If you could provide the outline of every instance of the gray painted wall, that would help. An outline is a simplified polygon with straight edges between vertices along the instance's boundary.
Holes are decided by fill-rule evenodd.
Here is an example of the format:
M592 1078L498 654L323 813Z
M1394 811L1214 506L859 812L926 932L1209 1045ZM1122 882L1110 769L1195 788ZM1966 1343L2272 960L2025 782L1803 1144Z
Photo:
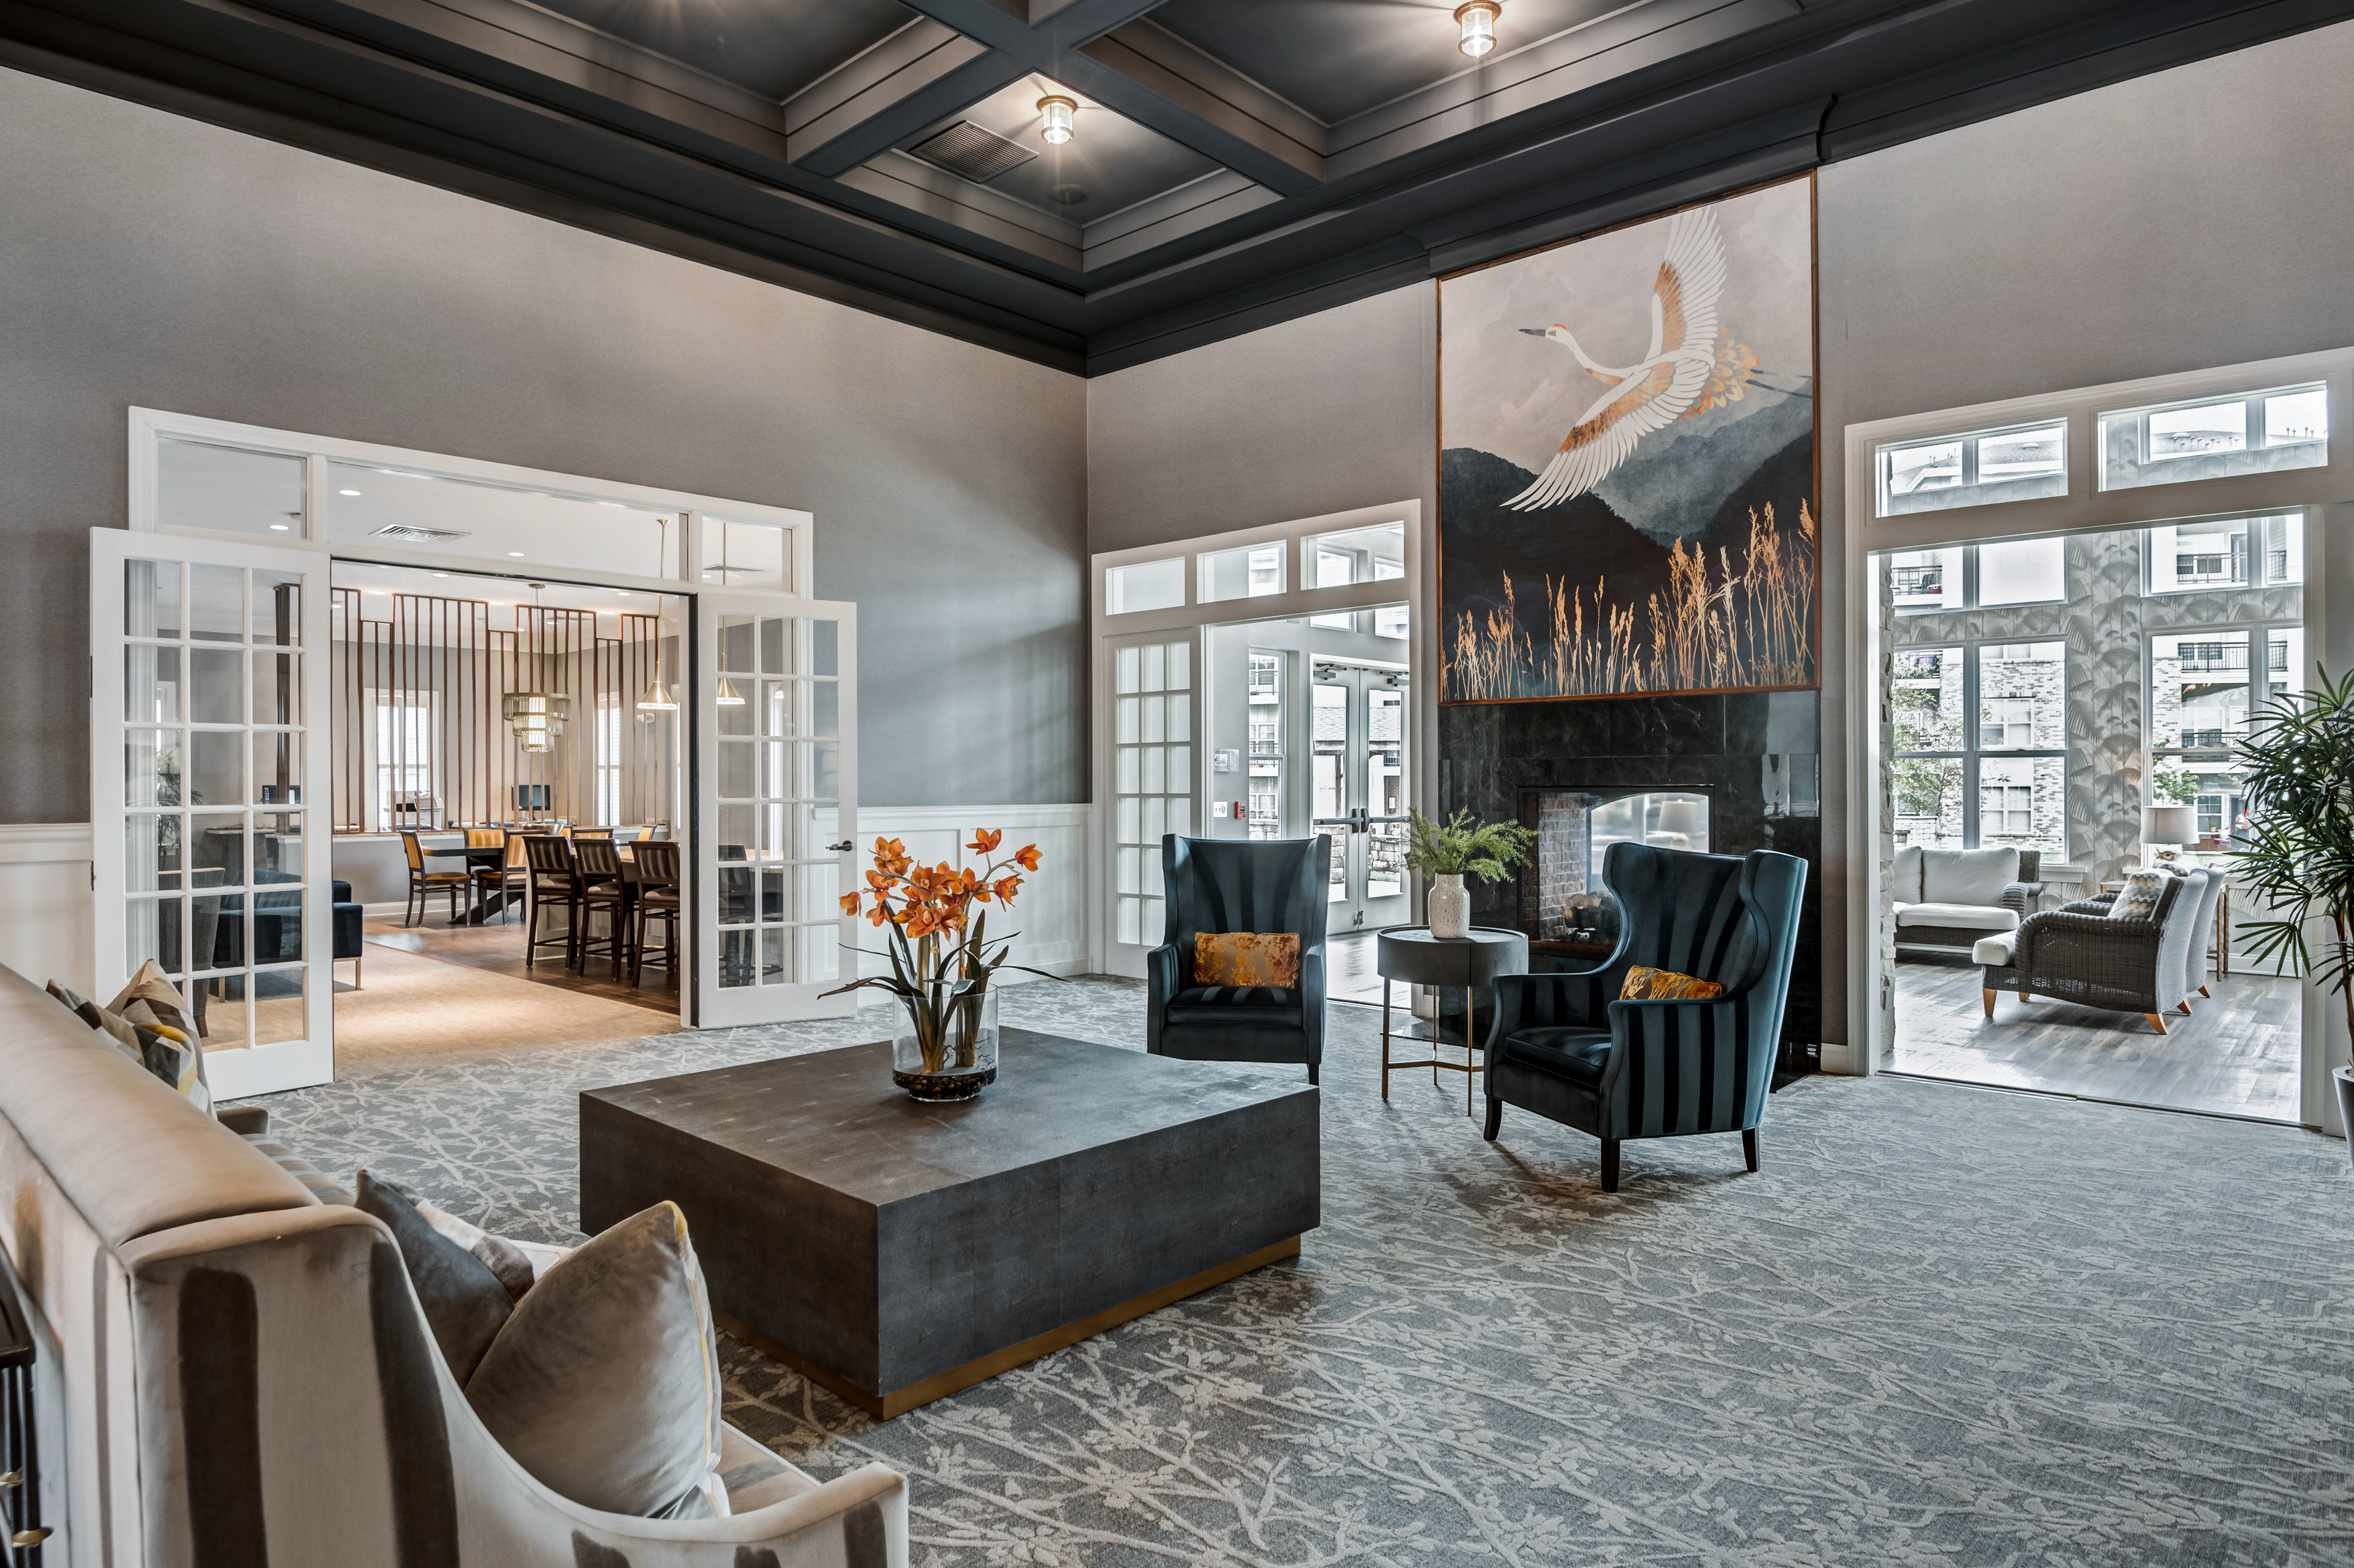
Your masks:
M8 570L0 573L0 822L86 821L86 530L126 516L125 408L133 404L808 510L816 515L816 592L861 607L861 792L869 804L1047 803L1085 800L1085 387L1076 377L742 277L320 156L22 74L0 74L0 400Z
M1846 722L1841 431L1850 422L2155 374L2339 346L2354 341L2354 277L2338 260L2354 251L2354 133L2342 111L2344 82L2354 74L2354 23L2118 85L1822 169L1819 185L1824 517L1825 1039L1846 1039ZM1088 383L1090 546L1114 549L1418 494L1435 505L1433 290L1425 284Z

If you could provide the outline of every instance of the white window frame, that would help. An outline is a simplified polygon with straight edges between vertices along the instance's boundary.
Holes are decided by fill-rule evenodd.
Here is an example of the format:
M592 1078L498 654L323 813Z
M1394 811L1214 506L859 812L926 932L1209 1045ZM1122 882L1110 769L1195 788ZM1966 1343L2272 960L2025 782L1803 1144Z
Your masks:
M1415 773L1410 798L1420 807L1437 799L1434 628L1435 581L1427 567L1426 526L1419 500L1390 503L1093 555L1089 562L1090 630L1095 697L1093 775L1096 812L1090 919L1091 963L1103 973L1111 949L1112 790L1113 676L1109 640L1159 632L1181 634L1234 622L1331 614L1405 601L1412 606L1412 621L1403 649L1413 698L1409 746ZM1313 537L1393 523L1402 524L1404 574L1323 588L1296 587L1314 580ZM1282 546L1286 592L1211 600L1202 599L1200 556L1206 553L1268 545ZM1113 569L1172 558L1183 561L1184 602L1166 609L1108 614L1108 573ZM1193 821L1207 821L1208 756L1204 742L1194 744ZM1248 800L1247 762L1231 788ZM1205 673L1195 690L1206 690Z
M2304 524L2303 619L2306 659L2354 666L2354 625L2331 641L2329 609L2334 598L2354 609L2354 550L2328 557L2326 536L2354 524L2354 346L1851 424L1844 431L1843 550L1846 650L1847 821L1843 837L1850 1039L1823 1045L1825 1070L1861 1075L1877 1071L1889 1048L1882 1001L1890 982L1877 930L1883 893L1877 828L1882 801L1878 674L1883 648L1873 554L2297 513ZM2112 490L2099 488L2097 422L2100 413L2261 391L2318 381L2326 387L2331 420L2325 465ZM2052 420L2067 421L2068 491L2061 496L1878 518L1874 454L1886 443ZM2320 989L2308 985L2305 995L2300 1115L2304 1123L2342 1136L2328 1071L2348 1059L2340 1024Z

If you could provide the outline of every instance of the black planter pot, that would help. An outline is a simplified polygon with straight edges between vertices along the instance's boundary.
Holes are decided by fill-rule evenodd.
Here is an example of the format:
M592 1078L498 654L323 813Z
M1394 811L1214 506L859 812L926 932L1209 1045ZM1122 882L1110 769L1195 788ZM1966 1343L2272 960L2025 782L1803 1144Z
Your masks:
M2354 1068L2342 1067L2333 1070L2333 1077L2341 1119L2341 1128L2347 1131L2349 1160L2354 1160Z

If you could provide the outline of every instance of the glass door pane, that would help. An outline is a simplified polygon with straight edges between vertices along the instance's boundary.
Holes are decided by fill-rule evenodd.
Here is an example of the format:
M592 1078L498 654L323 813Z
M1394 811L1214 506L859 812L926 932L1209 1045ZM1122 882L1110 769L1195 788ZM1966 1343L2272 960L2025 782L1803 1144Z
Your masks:
M701 868L695 966L701 979L696 1022L705 1027L849 1014L855 996L823 997L854 970L854 929L838 902L854 880L854 609L851 605L705 591L700 597L696 699L703 798L695 854Z
M1113 972L1140 975L1144 953L1161 943L1165 931L1161 842L1166 835L1193 835L1193 761L1196 694L1194 645L1191 632L1116 643L1111 647L1110 851L1112 864L1109 916Z
M92 722L97 991L109 1000L149 960L179 990L198 1029L211 1092L221 1099L323 1082L332 1077L329 857L312 842L323 831L303 798L307 781L324 777L324 729L309 721L325 711L324 662L305 655L325 642L324 557L263 546L100 530L92 535L93 654L103 671Z

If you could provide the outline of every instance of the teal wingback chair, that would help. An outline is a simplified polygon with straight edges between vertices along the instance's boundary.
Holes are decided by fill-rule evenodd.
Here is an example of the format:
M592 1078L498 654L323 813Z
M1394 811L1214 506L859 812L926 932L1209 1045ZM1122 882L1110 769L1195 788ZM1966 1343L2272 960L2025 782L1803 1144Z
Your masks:
M1749 1171L1757 1170L1756 1133L1770 1086L1792 968L1807 866L1797 857L1761 850L1738 858L1675 852L1621 842L1608 847L1601 879L1621 906L1617 949L1599 968L1575 973L1511 975L1497 979L1494 1023L1485 1047L1486 1139L1495 1140L1508 1103L1601 1139L1604 1190L1617 1191L1619 1144L1628 1139L1740 1131ZM1710 1000L1618 1000L1627 971L1640 964L1724 984L1724 995Z
M1147 1052L1198 1061L1305 1064L1311 1085L1320 1077L1326 1009L1326 927L1331 853L1331 836L1275 841L1210 841L1168 835L1162 843L1166 923L1163 943L1148 953ZM1300 939L1300 976L1297 989L1204 987L1196 983L1193 968L1195 937L1202 932L1291 933Z

